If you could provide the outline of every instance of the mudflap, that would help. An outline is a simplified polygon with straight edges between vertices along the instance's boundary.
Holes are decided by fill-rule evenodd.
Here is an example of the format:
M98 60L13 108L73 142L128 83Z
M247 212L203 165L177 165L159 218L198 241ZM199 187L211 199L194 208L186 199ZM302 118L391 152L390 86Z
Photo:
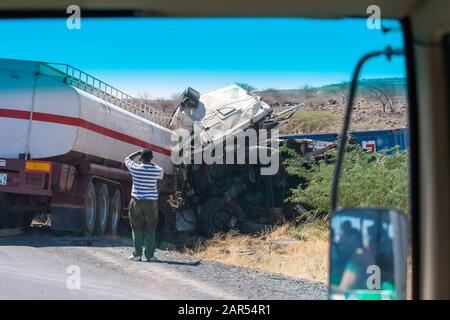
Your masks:
M83 232L83 208L79 207L51 206L51 229L58 231L64 231Z

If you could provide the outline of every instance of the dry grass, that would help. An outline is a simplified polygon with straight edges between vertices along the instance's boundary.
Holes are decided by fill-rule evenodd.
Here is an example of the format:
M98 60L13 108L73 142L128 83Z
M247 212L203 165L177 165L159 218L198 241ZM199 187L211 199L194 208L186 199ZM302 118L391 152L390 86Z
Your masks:
M327 225L322 222L312 222L299 227L292 226L288 224L278 227L259 235L245 235L233 233L218 235L204 243L199 244L196 249L187 250L187 253L202 259L212 260L235 265L260 269L262 270L326 283L328 266L328 234Z
M302 112L297 112L289 122L281 127L280 128L280 132L284 133L295 134L302 134L315 133L327 131L332 127L335 127L341 124L340 119L335 115L329 112L325 111L300 111Z

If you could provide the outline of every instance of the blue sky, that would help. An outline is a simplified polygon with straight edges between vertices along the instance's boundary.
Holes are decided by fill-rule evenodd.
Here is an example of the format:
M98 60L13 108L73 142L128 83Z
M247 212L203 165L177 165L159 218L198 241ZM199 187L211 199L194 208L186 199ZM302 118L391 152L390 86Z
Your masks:
M198 18L142 18L134 19L124 18L104 19L82 18L80 30L67 30L65 19L15 20L0 20L0 57L68 63L105 81L128 93L135 95L146 91L152 98L167 97L190 86L202 91L235 82L246 82L260 89L270 88L289 89L302 87L307 84L317 86L349 80L356 62L364 53L391 45L397 48L403 46L402 34L397 21L384 21L386 25L397 27L395 31L385 34L378 30L369 30L364 19L321 20L270 18L218 18L214 19ZM390 63L381 58L368 64L361 75L365 78L390 77L402 77L405 73L403 58L396 58Z

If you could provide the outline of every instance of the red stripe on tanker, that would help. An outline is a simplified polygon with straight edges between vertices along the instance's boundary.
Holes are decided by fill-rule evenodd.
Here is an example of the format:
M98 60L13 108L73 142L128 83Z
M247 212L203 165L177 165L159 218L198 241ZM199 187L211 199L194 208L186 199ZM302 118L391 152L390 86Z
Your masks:
M35 112L32 117L32 120L66 125L77 126L111 137L143 148L147 148L164 155L171 156L171 150L152 144L107 128L98 125L83 119L58 115ZM0 109L0 117L16 119L29 119L32 112L9 109Z
M143 141L133 137L101 126L83 119L76 118L64 116L41 113L33 113L32 119L38 121L50 122L68 125L78 126L110 137L116 139L138 146L145 148L148 148L156 152L169 156L171 155L171 150Z

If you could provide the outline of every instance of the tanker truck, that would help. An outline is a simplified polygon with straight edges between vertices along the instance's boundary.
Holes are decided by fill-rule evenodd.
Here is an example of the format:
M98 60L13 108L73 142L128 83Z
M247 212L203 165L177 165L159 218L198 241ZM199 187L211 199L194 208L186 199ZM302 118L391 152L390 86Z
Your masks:
M171 187L164 185L173 174L174 167L170 159L171 131L167 127L170 117L94 77L69 65L20 60L0 59L0 227L10 225L28 226L36 213L51 212L51 227L56 230L76 231L86 234L116 234L121 220L126 214L131 185L130 176L122 165L124 158L133 151L144 148L154 151L154 159L164 170L167 177L160 188L162 195L171 192Z
M273 208L282 205L282 194L278 205L273 201L268 205L265 200L274 198L274 189L285 190L275 183L276 179L255 176L255 166L243 165L175 164L171 159L175 131L180 128L192 134L196 122L202 149L223 136L233 134L240 129L270 127L275 123L271 107L256 96L236 85L230 85L201 93L191 88L185 90L173 114L167 114L70 65L33 61L0 59L0 228L8 226L28 226L37 213L50 215L52 229L90 234L117 234L122 221L126 219L131 187L131 177L123 165L124 157L138 149L147 148L153 150L155 162L164 169L165 175L159 186L160 193L158 230L167 236L174 233L199 229L207 236L216 231L226 231L249 218L243 211L253 213L269 206L269 216ZM260 194L261 203L245 209L248 194ZM173 197L178 205L168 204ZM269 193L259 190L269 188ZM238 193L229 190L242 190Z

